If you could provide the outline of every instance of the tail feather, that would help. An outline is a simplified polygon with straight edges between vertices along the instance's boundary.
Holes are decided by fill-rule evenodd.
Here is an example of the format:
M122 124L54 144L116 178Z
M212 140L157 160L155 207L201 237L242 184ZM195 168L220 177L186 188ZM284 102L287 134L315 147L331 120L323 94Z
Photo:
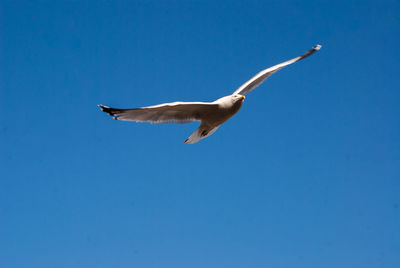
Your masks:
M192 144L196 143L200 140L205 138L213 134L219 127L219 126L212 128L207 128L201 125L200 126L200 127L188 138L183 142L187 144Z

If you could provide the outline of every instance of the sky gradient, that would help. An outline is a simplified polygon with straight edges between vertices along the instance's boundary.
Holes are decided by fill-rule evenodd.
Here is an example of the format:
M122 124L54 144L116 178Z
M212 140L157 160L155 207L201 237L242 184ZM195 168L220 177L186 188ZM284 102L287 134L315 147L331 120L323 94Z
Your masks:
M400 53L400 5L398 1L245 1L241 2L205 1L0 1L0 266L9 268L116 267L169 267L173 268L254 267L374 267L385 268L400 267ZM97 103L122 108L139 107L173 101L211 101L230 94L260 70L299 55L318 43L323 46L319 52L274 74L260 87L248 94L241 111L209 137L192 146L182 143L197 127L198 123L154 125L114 121L98 109Z

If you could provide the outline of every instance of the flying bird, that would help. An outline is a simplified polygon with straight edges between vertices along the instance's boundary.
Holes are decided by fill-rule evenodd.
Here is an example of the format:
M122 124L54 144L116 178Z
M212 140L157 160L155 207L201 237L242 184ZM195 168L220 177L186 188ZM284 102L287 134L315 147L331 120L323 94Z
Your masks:
M188 144L192 144L211 135L225 122L240 110L246 95L262 83L271 75L284 67L296 62L309 56L320 49L322 45L317 45L302 55L292 59L268 68L258 73L240 87L232 94L218 99L212 102L177 102L167 103L139 108L131 109L119 109L106 106L100 105L101 110L107 113L117 120L128 121L156 123L186 123L196 121L201 121L200 125L196 131L188 138L184 142Z

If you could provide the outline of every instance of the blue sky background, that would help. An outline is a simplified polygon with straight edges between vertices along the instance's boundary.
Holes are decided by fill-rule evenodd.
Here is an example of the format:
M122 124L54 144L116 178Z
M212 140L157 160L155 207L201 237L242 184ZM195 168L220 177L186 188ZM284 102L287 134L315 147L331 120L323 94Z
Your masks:
M0 122L0 267L22 267L194 267L400 267L400 85L399 81L400 5L398 1L252 1L234 2L210 1L1 1L0 8ZM197 123L156 125L117 122L98 110L97 104L131 108L173 101L211 101L229 94L260 70L301 54L317 43L324 45L318 53L275 74L247 97L241 111L210 137L194 145L182 143L197 127Z

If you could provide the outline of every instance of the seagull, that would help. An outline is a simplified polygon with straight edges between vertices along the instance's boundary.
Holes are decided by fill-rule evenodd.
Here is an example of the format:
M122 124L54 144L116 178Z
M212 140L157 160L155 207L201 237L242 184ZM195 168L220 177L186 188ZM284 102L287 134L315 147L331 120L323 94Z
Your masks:
M239 111L242 105L246 95L262 83L271 75L284 67L294 63L307 57L320 49L322 45L317 45L302 55L292 59L268 68L259 72L230 95L218 99L212 102L177 102L165 103L157 105L131 109L121 109L113 108L103 105L98 105L102 110L110 115L116 120L142 122L157 123L186 123L196 121L201 121L200 125L196 131L188 138L183 142L187 144L192 144L211 135L224 123Z

